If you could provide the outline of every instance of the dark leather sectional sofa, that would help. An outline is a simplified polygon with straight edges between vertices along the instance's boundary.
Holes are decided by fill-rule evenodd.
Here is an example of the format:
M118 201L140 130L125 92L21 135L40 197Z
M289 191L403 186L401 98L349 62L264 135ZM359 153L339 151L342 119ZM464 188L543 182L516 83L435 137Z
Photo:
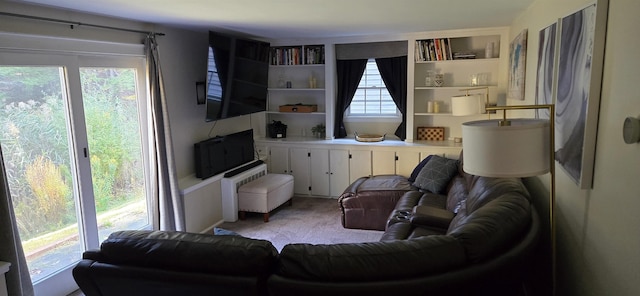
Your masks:
M380 242L325 245L288 244L278 253L270 242L237 236L145 231L126 231L112 234L102 245L100 250L88 252L74 270L74 278L86 295L359 295L523 295L522 286L532 254L538 240L540 224L537 213L529 201L529 194L519 179L502 179L473 176L461 172L452 178L443 194L423 192L395 176L376 176L370 185L366 178L360 181L360 186L350 186L339 200L348 221L358 221L357 226L365 225L376 230L382 222L385 232ZM379 187L380 182L408 187L391 194L395 187ZM355 220L347 216L351 209L360 216ZM383 200L384 206L374 206L373 200ZM361 208L367 204L374 208Z

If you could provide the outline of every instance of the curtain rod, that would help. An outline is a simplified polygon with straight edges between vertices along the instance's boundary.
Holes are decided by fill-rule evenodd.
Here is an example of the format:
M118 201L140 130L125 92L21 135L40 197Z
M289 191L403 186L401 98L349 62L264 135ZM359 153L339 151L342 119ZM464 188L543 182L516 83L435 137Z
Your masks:
M32 19L35 20L51 22L64 24L69 25L72 29L76 26L83 26L104 29L121 31L137 33L159 36L164 36L164 33L159 33L148 31L136 30L116 27L100 25L77 22L74 22L58 19L42 17L26 15L4 12L0 12L0 15L8 16L12 17Z

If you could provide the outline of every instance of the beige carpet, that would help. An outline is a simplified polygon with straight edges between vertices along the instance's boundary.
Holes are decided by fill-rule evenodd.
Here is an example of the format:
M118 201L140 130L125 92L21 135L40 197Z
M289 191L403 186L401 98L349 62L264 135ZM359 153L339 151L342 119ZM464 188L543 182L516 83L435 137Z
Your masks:
M286 244L295 243L328 244L378 241L382 235L382 231L351 229L343 228L341 224L341 214L337 199L306 197L294 197L292 207L286 204L271 212L269 222L264 224L262 214L248 213L246 219L235 222L225 222L217 227L236 232L245 237L269 240L280 251Z

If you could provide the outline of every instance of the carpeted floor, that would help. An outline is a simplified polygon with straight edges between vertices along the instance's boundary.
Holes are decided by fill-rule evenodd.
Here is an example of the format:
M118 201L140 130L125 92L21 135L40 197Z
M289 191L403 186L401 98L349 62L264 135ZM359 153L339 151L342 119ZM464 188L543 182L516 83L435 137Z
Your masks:
M263 223L263 214L248 213L246 219L235 222L225 222L217 227L236 232L245 237L269 240L280 251L284 245L291 243L331 244L340 243L367 242L378 241L382 235L382 231L351 229L343 228L341 224L341 214L337 199L306 197L294 197L292 207L286 204L271 212L269 223Z

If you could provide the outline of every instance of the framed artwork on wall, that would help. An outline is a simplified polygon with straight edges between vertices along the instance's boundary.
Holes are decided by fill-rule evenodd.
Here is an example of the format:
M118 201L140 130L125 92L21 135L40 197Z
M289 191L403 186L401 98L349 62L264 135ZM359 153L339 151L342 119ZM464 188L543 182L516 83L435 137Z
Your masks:
M551 104L555 103L553 99L555 96L555 90L556 70L557 53L556 40L559 35L557 33L558 23L554 23L539 31L538 61L537 66L537 76L535 94L536 104L540 105L545 104ZM545 119L549 119L550 118L548 109L539 109L536 114L538 118Z
M600 0L578 11L560 19L560 39L558 59L558 73L556 101L555 148L555 157L561 167L574 181L582 189L588 189L592 188L594 162L601 88L607 16L608 0Z
M525 74L526 57L527 37L528 30L526 29L520 32L510 44L509 57L509 71L508 84L507 99L520 100L524 100Z

